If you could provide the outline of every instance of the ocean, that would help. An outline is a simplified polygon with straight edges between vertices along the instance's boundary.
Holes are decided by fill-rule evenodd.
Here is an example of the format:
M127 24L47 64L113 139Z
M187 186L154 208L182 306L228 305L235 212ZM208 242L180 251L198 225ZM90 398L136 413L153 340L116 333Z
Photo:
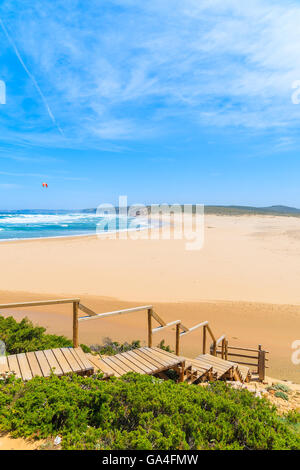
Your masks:
M123 230L128 230L134 227L140 229L146 228L147 224L141 220L137 223L135 218L107 215L100 216L95 213L75 211L59 210L55 211L51 210L16 210L14 211L0 211L0 240L10 240L59 237L87 235L92 235L98 233L104 233Z

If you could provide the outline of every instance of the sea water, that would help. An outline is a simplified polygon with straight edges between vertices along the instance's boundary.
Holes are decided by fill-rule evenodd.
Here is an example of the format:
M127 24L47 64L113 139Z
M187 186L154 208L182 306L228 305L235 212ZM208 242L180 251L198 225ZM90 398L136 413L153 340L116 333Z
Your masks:
M59 210L55 211L51 210L21 210L19 211L0 211L0 240L10 240L40 238L91 235L98 233L110 232L116 230L130 230L133 226L139 229L147 228L143 222L139 223L133 222L133 217L129 217L98 215L94 212L93 213L76 211Z

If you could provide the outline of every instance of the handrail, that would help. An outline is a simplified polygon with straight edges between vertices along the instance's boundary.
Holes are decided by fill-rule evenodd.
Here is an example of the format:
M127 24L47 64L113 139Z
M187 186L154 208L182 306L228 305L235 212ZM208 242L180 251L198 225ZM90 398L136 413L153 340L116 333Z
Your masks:
M201 327L207 326L208 325L208 321L207 321L200 323L196 325L195 326L188 329L188 331L183 331L185 332L180 333L180 336L183 336L188 334Z
M39 306L52 305L72 303L73 305L73 343L74 347L78 347L78 307L80 303L80 298L72 298L70 299L58 299L42 301L37 301L18 303L0 304L0 309L15 308L22 308Z
M217 347L220 343L221 342L227 337L224 335L221 336L221 338L220 336L216 342Z
M227 357L230 356L231 358L230 360L239 364L256 367L255 373L257 373L260 381L264 381L267 367L266 363L268 360L265 355L268 354L268 351L263 350L260 344L257 349L249 348L230 347L229 348L227 344ZM254 356L250 356L246 354L240 354L236 352L228 352L228 349L235 351L252 352L253 354L258 353L258 354ZM221 354L221 350L216 350L216 355ZM255 362L248 362L249 359ZM243 360L246 359L246 362Z
M177 320L166 324L167 325L157 327L153 329L152 330L152 334L155 333L159 332L166 329L166 328L176 325L181 324L181 320Z
M18 303L0 304L0 309L17 308L23 308L34 306L43 306L47 305L64 304L69 303L80 302L80 298L71 298L69 299L60 299L41 301L36 301L28 302Z
M188 334L200 328L203 328L203 336L202 351L204 355L206 352L206 340L207 332L209 333L213 341L213 345L214 345L212 352L213 355L216 355L217 343L217 342L213 333L209 325L209 321L204 321L192 327L188 328L184 327L185 331L183 331L180 335L178 331L178 339L177 336L177 330L176 333L176 354L180 355L179 354L179 338ZM224 354L222 355L225 355L225 343L224 344ZM222 339L225 341L225 337L221 337L221 341ZM182 323L180 326L182 327Z
M144 306L131 308L127 309L119 310L108 312L97 314L93 312L93 313L87 316L78 318L78 321L81 321L92 320L109 316L119 315L134 312L151 309L153 307L150 305L146 306ZM83 310L81 307L83 306L81 305L80 309ZM85 310L90 310L86 308L85 308Z
M208 321L205 321L188 328L182 324L181 320L177 320L167 323L154 311L152 305L148 305L119 310L108 312L98 314L89 308L80 303L80 298L69 298L67 299L61 299L47 300L17 303L0 304L0 309L19 308L73 303L73 343L74 347L78 347L79 343L78 336L78 330L79 322L84 321L97 319L112 316L147 310L148 318L148 346L152 348L152 335L172 326L176 326L176 353L179 357L180 342L180 338L200 328L203 328L203 342L202 349L204 355L206 352L206 341L207 331L210 335L213 342L210 349L211 354L215 356L221 354L222 358L228 359L228 356L240 357L250 359L258 359L257 367L260 380L264 380L267 359L265 355L269 352L262 349L260 344L257 349L249 348L240 348L232 346L228 347L228 341L225 334L216 339L211 329ZM228 349L252 352L258 353L258 357L253 357L228 351ZM156 320L160 326L152 329L152 318ZM79 309L88 315L80 318L78 313ZM217 349L221 342L221 350Z

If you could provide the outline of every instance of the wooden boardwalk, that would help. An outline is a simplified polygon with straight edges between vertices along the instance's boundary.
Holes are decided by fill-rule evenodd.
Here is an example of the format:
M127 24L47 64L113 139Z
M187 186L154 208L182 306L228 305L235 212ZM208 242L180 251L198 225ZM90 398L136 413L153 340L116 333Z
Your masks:
M17 378L27 381L36 376L49 377L52 371L55 375L60 376L70 373L74 373L82 375L89 375L94 372L94 368L83 352L81 348L58 348L41 351L38 351L6 356L0 358L0 375L9 372L13 372Z
M88 353L87 356L94 366L96 372L101 372L119 377L129 372L136 372L142 374L155 375L167 370L174 369L176 370L184 366L185 359L164 351L158 348L143 347L143 348L136 349L118 354L113 356L107 356L101 358Z
M265 355L269 352L264 350L260 344L257 349L233 346L229 346L227 337L223 334L218 339L214 334L208 321L203 321L189 328L184 325L181 320L176 320L166 323L154 310L153 305L146 305L109 312L97 313L81 303L80 298L67 298L16 303L0 304L0 309L21 308L51 305L68 304L72 305L73 315L73 348L66 348L8 356L1 365L1 356L0 360L0 370L14 370L17 376L27 380L36 375L48 376L52 368L58 376L72 372L86 374L90 371L102 371L105 379L113 375L119 377L125 373L131 371L147 374L162 374L168 368L181 370L181 379L194 383L207 380L229 379L247 381L251 378L250 368L245 366L251 366L252 372L257 373L260 381L264 381L268 358ZM109 357L104 357L89 355L83 359L83 352L78 348L79 342L79 323L83 321L91 321L103 318L109 318L116 315L121 315L145 311L147 318L148 348L143 348ZM180 344L181 338L196 331L202 329L202 354L194 359L180 357ZM153 335L166 329L171 327L175 332L175 355L166 352L153 347ZM210 354L206 354L207 350L207 343L209 335L211 339ZM153 328L153 320L160 325ZM79 316L79 312L84 312L86 316ZM229 356L234 358L232 362L228 361ZM183 365L178 365L181 361Z
M234 380L243 382L249 380L250 376L249 368L208 354L201 355L194 359L183 357L155 347L144 347L110 356L102 356L89 353L85 354L81 348L59 348L18 354L0 358L0 375L7 372L12 372L24 381L31 380L34 376L49 377L52 373L58 376L74 373L82 375L90 375L101 372L105 380L111 377L120 377L129 372L134 372L166 378L165 371L174 370L178 373L179 381L185 381L191 384L215 380Z

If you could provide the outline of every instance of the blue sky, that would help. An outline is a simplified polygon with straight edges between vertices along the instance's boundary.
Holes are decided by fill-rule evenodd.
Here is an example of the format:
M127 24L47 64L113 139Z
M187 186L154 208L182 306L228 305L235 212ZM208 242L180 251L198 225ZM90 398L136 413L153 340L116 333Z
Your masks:
M300 207L299 175L300 171L300 106L292 103L293 82L300 79L300 1L252 0L246 3L235 0L152 0L148 2L140 0L44 0L37 1L3 0L0 7L0 42L1 46L0 79L6 83L6 104L0 104L0 208L85 208L108 202L116 203L119 195L127 195L130 203L193 203L259 205L283 204ZM48 190L41 189L43 180L49 184Z

